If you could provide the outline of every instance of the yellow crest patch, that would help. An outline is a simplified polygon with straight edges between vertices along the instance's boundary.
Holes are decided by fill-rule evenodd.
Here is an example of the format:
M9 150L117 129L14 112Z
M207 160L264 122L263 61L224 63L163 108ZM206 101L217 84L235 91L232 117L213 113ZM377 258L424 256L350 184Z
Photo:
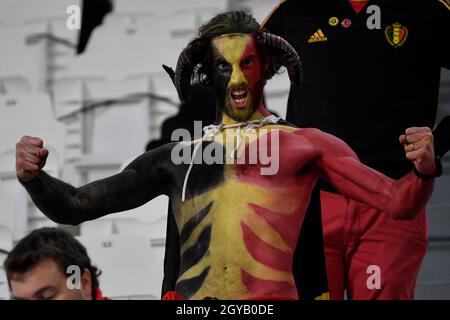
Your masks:
M391 25L386 27L385 30L385 35L389 44L397 48L398 47L403 45L406 40L408 36L408 30L404 25L403 27L400 23L396 22Z
M329 25L333 26L337 26L338 22L339 24L339 19L336 17L334 16L328 19L330 20L328 21Z

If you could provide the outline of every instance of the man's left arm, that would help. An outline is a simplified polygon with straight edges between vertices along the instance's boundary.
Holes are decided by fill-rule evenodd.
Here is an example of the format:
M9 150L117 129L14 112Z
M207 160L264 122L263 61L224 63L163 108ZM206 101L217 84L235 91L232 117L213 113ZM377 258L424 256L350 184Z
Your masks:
M333 136L317 130L310 130L306 137L317 151L318 156L313 161L313 167L318 171L322 178L326 179L334 185L340 193L348 197L387 213L394 219L412 219L415 215L426 203L431 195L435 179L420 179L413 171L398 180L394 180L362 164L352 150L341 140ZM412 161L419 175L432 176L435 172L435 166L432 134L430 128L423 132L421 128L410 128L400 138L400 142L405 145L406 157Z

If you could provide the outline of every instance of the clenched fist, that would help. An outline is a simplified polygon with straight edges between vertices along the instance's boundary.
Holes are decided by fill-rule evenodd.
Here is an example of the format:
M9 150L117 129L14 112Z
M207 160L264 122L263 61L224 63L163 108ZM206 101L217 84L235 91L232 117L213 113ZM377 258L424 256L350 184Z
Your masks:
M433 140L433 135L431 129L427 127L413 127L406 129L405 134L400 136L400 143L403 144L406 153L406 157L413 162L416 168L421 174L431 176L435 175L436 167Z
M47 149L43 147L43 140L35 137L23 136L20 141L16 145L16 172L19 179L24 182L27 182L31 180L36 177L44 166L49 153Z

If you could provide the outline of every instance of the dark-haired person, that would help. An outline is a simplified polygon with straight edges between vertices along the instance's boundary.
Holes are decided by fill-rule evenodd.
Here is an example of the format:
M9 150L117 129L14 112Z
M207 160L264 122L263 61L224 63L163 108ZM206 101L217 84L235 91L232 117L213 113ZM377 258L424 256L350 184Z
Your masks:
M180 266L174 291L167 298L204 299L298 299L301 294L297 290L292 272L293 254L312 190L319 177L326 179L338 188L343 194L386 212L396 218L410 218L428 199L433 187L433 180L423 180L411 172L395 181L361 164L353 152L341 140L315 129L297 129L269 113L265 107L262 98L265 82L273 76L276 68L271 68L273 58L286 67L292 82L298 85L301 71L300 60L294 49L282 38L261 31L260 26L253 17L243 12L227 12L217 16L200 28L199 37L193 40L180 55L175 71L165 67L172 78L182 102L189 100L192 77L198 77L201 82L214 90L220 112L216 124L207 126L202 140L169 143L141 155L119 174L76 188L45 173L42 169L48 154L40 138L23 137L16 147L16 168L18 177L36 204L48 217L57 222L76 224L112 213L139 206L161 194L169 195L180 238ZM416 144L415 151L408 150L406 157L411 158L419 175L432 175L436 172L431 130L413 128L399 138L402 145Z
M98 281L99 270L92 264L84 246L68 232L55 228L42 228L33 231L17 243L4 262L4 267L7 276L12 298L22 300L103 300ZM80 271L79 279L77 279L76 269Z
M364 164L396 180L411 170L411 164L404 156L404 149L392 139L405 131L405 127L434 127L437 109L441 68L450 68L450 52L448 44L450 25L450 2L446 0L411 1L405 0L331 0L323 2L312 0L284 0L272 11L264 24L267 30L284 38L292 44L302 57L304 75L302 87L291 87L287 110L287 120L299 127L314 127L338 137L348 144ZM426 252L428 229L425 208L418 206L416 218L411 221L397 221L373 208L344 197L336 188L323 181L317 202L321 201L326 262L331 299L343 299L345 289L350 299L413 299L417 273ZM450 121L442 122L434 132L437 163L450 147ZM369 285L375 275L379 280L379 285ZM412 144L407 148L414 149Z

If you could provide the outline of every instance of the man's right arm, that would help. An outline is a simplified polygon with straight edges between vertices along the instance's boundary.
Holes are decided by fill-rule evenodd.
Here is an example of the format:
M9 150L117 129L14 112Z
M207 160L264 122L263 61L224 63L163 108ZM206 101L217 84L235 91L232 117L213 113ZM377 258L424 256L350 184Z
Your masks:
M412 172L397 180L393 180L386 176L362 164L354 153L343 141L338 138L315 129L302 129L303 136L307 138L317 153L317 157L312 162L312 168L317 170L319 177L327 180L335 186L337 190L345 196L366 204L380 211L385 212L393 218L409 220L414 218L420 208L424 207L432 193L434 180L430 179L425 180L418 177ZM400 143L404 145L406 157L413 162L418 174L432 176L436 170L431 129L427 128L408 128L400 138ZM414 144L413 148L409 147Z
M19 181L23 184L35 204L47 217L58 223L75 225L85 221L92 220L111 213L128 210L142 205L161 194L169 194L171 182L164 167L167 163L164 158L167 153L167 146L163 146L142 155L132 162L120 173L104 179L93 182L78 188L50 176L42 170L43 164L48 153L42 146L36 153L40 140L29 140L37 138L25 137L16 145L16 168Z

